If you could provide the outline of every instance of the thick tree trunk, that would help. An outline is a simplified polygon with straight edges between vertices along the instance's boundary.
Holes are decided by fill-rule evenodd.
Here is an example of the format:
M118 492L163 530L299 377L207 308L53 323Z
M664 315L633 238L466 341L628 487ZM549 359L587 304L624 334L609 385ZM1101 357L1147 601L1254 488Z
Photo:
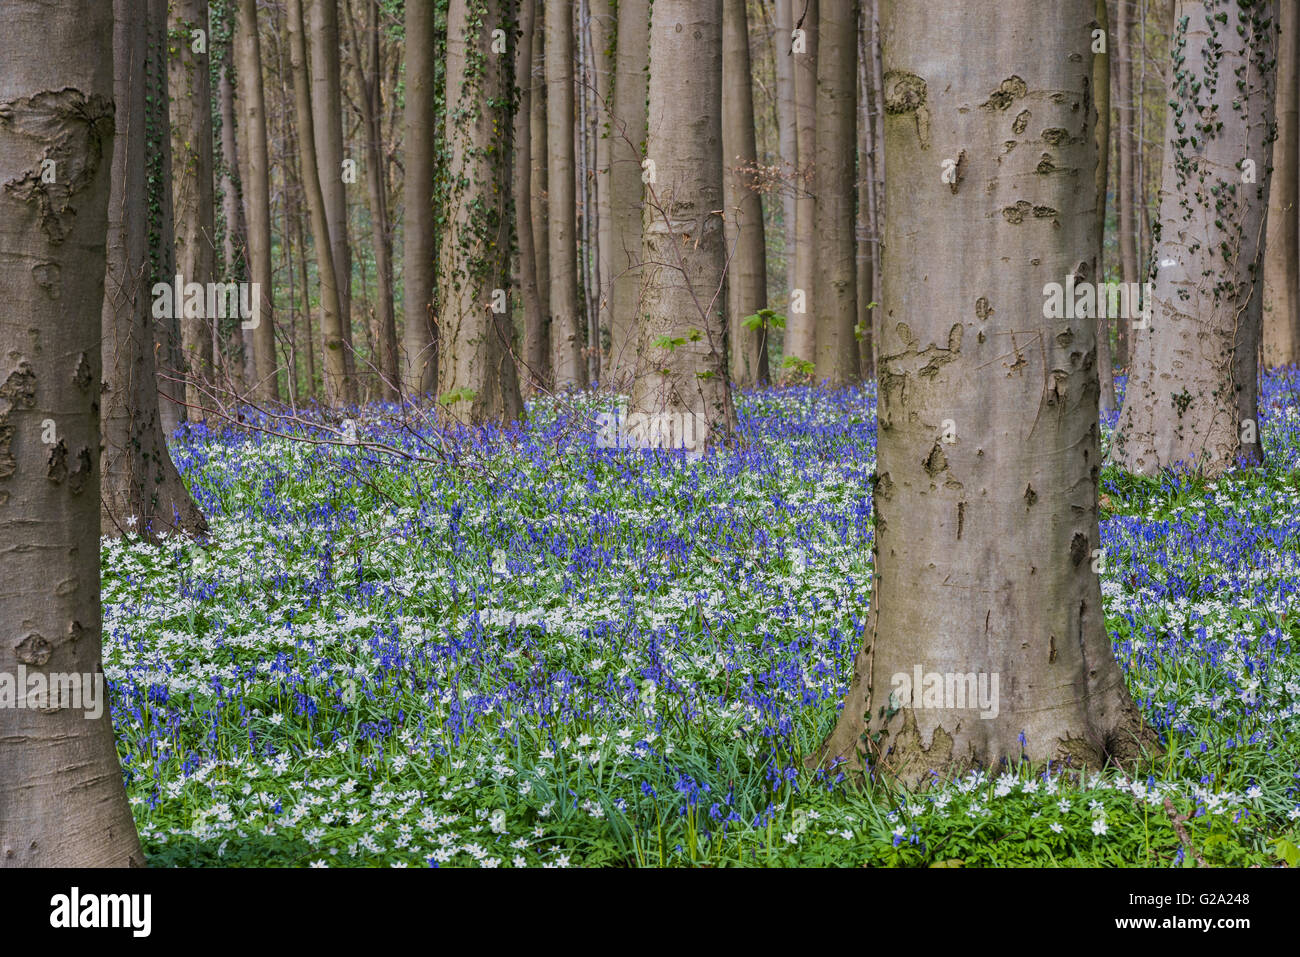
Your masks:
M1116 196L1118 228L1118 244L1122 281L1128 289L1139 280L1138 255L1136 245L1135 181L1136 145L1133 131L1134 105L1131 41L1134 13L1134 0L1117 0L1114 37L1115 75L1115 105L1118 124L1116 149L1119 168ZM1119 316L1118 320L1117 363L1127 370L1131 364L1131 317Z
M1178 0L1171 51L1175 64L1167 99L1179 105L1168 111L1151 317L1147 329L1135 329L1132 370L1112 451L1115 462L1132 473L1154 475L1161 469L1182 463L1215 477L1239 461L1262 462L1257 412L1259 347L1262 321L1261 244L1268 198L1277 39L1276 4L1264 1L1231 16L1228 25L1212 19L1221 5L1215 0ZM1201 127L1200 116L1218 116L1214 130Z
M555 386L560 389L586 385L586 364L582 356L583 341L578 294L575 163L574 32L573 0L549 0L545 5L546 40L545 53L547 99L548 207L552 368Z
M1110 125L1110 66L1112 54L1109 44L1109 26L1106 0L1095 0L1094 29L1100 29L1106 37L1107 46L1105 51L1092 54L1092 88L1097 114L1096 139L1098 146L1098 161L1095 181L1097 196L1095 259L1088 280L1100 282L1104 280L1104 242L1109 169ZM1114 370L1110 344L1110 320L1106 312L1099 309L1097 323L1097 359L1100 391L1099 402L1100 412L1113 413L1118 407L1114 381Z
M645 285L643 316L638 329L637 375L632 392L632 408L639 413L692 415L707 428L705 443L724 441L737 426L726 368L726 325L722 311L724 265L721 109L722 65L722 0L656 0L652 7L647 155L656 162L656 181L647 188L643 246Z
M298 141L305 197L310 216L320 284L322 349L325 403L332 407L355 403L357 392L347 358L349 353L343 334L344 323L332 255L328 241L330 235L315 146L314 120L306 62L305 26L302 14L302 0L288 0L287 13L292 68L295 75L294 88L299 127ZM310 296L304 288L305 302L310 302Z
M872 304L875 300L876 275L873 251L877 238L878 221L875 189L877 150L874 135L874 126L878 105L872 65L872 48L878 42L874 27L874 2L865 0L860 5L860 23L858 37L858 168L856 233L857 237L857 333L860 371L863 379L875 378L875 366Z
M168 90L169 78L168 0L147 0L146 57L149 108L147 114L148 209L151 276L150 289L157 282L174 283L176 274L172 182L171 122ZM179 318L175 309L154 320L154 346L160 398L160 415L164 434L170 437L187 417L185 405L184 358Z
M817 303L816 320L816 377L835 389L860 380L858 345L853 331L857 322L855 224L856 84L857 17L855 0L819 0L816 112L815 193L816 224L815 249Z
M1094 321L1044 319L1043 285L1062 282L1093 255L1095 201L1089 180L1096 161L1089 88L1092 0L1000 2L977 0L937 7L928 0L894 0L883 13L886 192L883 311L878 374L880 391L873 586L867 628L838 725L815 760L843 759L914 786L938 774L1022 759L1095 767L1109 758L1129 764L1154 740L1129 696L1105 631L1101 590L1090 559L1098 544L1097 481L1100 463ZM946 158L954 161L948 181L940 174ZM916 671L931 677L910 689Z
M435 224L433 202L435 178L435 107L436 19L433 3L407 3L405 7L406 44L404 226L404 328L403 333L405 390L411 395L427 394L435 387L437 370L433 316L433 299L435 283Z
M310 5L310 32L309 37L311 98L319 183L324 202L329 244L332 252L340 313L339 332L346 372L343 382L346 402L355 404L360 394L353 343L351 300L352 264L348 233L347 197L342 168L344 157L341 92L341 40L339 28L338 0L302 0ZM317 236L317 242L324 242L327 237Z
M618 0L616 75L614 90L614 115L611 121L611 253L610 268L612 285L610 370L606 377L614 388L629 392L636 365L636 337L642 303L642 279L640 271L644 196L643 168L647 119L646 110L649 33L649 10L647 0Z
M782 191L782 218L787 289L795 288L796 211L798 179L794 174L800 168L797 148L794 58L792 51L792 34L794 19L791 0L776 0L774 12L775 28L774 52L775 62L778 145L782 171L792 179Z
M0 282L6 304L0 320L0 515L5 544L0 564L0 673L13 681L10 700L0 711L3 771L0 775L0 867L140 866L144 864L118 761L102 672L99 582L99 482L100 322L104 285L106 218L113 158L113 5L99 0L50 4L41 0L6 0L0 15L0 188ZM135 5L122 27L142 63L139 16L145 8ZM29 694L38 674L48 686L57 675L73 678L76 691L91 690L91 701L59 681L57 692Z
M513 71L511 57L492 52L492 31L503 22L508 0L452 0L448 15L444 128L448 151L447 230L441 243L438 298L440 304L438 397L445 414L454 420L476 422L517 420L523 412L513 353L512 326L506 297L510 224L508 142L500 133L511 129L512 119L508 103Z
M1300 364L1300 216L1296 200L1300 197L1300 118L1297 99L1300 89L1300 7L1296 3L1281 3L1279 7L1280 38L1277 77L1277 119L1278 137L1274 144L1273 167L1264 257L1263 322L1263 359L1265 367Z
M215 217L213 175L214 164L208 43L208 0L172 0L170 14L169 96L172 122L173 200L177 272L184 284L197 283L204 287L215 280ZM204 394L213 372L213 321L205 315L189 315L183 304L173 304L180 326L186 366L188 418L201 420L211 402Z
M523 302L524 350L521 373L522 385L527 394L531 394L544 384L543 369L533 365L542 358L535 353L545 352L545 313L539 291L536 248L534 233L532 185L533 167L531 122L533 96L541 94L535 87L533 64L538 0L521 0L519 14L520 39L516 54L516 74L520 95L514 122L514 196L515 224L519 254L519 283Z
M726 249L730 259L727 274L727 310L731 378L739 386L752 386L768 380L767 328L749 329L743 320L767 307L766 278L766 255L762 201L755 178L757 159L749 38L745 0L724 0L722 134L726 196L724 221Z
M819 31L819 0L808 0L803 4L796 3L795 14L796 30L803 30L804 51L794 50L793 57L795 79L797 152L799 164L795 179L796 201L795 242L795 274L791 308L787 317L784 347L785 356L814 363L816 358L817 263L815 258L818 232L816 220L817 74Z
M239 74L241 117L245 135L248 181L244 183L245 212L247 220L250 275L260 293L260 311L258 324L253 330L255 373L255 396L262 402L277 402L279 397L274 319L274 282L273 278L270 197L270 178L265 97L261 67L261 46L256 13L256 0L239 0L239 18L236 41Z
M111 156L112 175L108 207L107 264L102 307L101 489L100 502L103 534L114 536L132 531L152 538L165 530L202 531L207 525L177 472L167 448L160 421L152 326L152 285L149 281L147 220L137 213L146 207L146 11L134 0L114 0L114 90L116 135Z

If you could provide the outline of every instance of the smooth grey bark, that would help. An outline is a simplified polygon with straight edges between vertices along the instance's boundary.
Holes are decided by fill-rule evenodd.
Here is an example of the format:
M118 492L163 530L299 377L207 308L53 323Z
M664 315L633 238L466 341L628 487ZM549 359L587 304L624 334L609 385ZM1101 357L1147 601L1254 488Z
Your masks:
M549 0L545 5L545 59L547 102L547 131L548 207L552 373L555 387L562 389L585 385L586 367L579 316L575 165L574 27L573 0Z
M817 81L819 0L807 0L806 4L796 4L794 29L803 31L804 52L793 52L795 84L795 111L798 166L795 182L796 196L795 243L795 275L792 296L803 296L802 312L792 304L786 320L784 355L815 364L816 355L817 265L816 260L817 232L816 213Z
M344 158L341 52L338 0L302 0L310 5L308 44L310 59L310 88L319 183L324 201L329 245L332 251L341 321L339 331L346 373L343 380L346 401L353 404L358 400L359 388L353 342L351 302L352 261L348 233L347 185L343 179L342 165Z
M184 284L197 283L203 286L215 280L215 198L213 184L214 157L211 106L212 101L208 53L208 0L172 0L170 8L169 95L172 124L172 178L175 225L176 269ZM210 402L203 393L213 374L213 322L208 318L186 315L179 303L174 305L180 326L186 369L186 399L189 419L202 419ZM203 52L195 52L195 45L201 45Z
M540 9L535 14L531 76L532 92L530 98L530 143L531 167L529 199L531 211L538 292L541 311L540 322L525 326L524 357L531 379L527 384L530 393L551 387L550 280L548 194L548 145L547 102L545 72L545 20Z
M207 524L180 477L168 451L161 425L155 364L147 221L139 212L146 207L146 71L147 9L133 0L114 0L114 80L115 126L111 164L106 251L107 264L102 305L102 350L100 499L102 532L111 536L134 532L153 539L165 531L201 532ZM52 455L67 456L67 447L55 446Z
M1092 91L1097 114L1096 139L1098 146L1098 160L1095 181L1097 193L1096 237L1095 255L1089 279L1101 282L1104 277L1104 242L1109 171L1110 131L1110 69L1111 55L1108 38L1106 51L1092 54ZM1099 372L1099 407L1102 412L1111 413L1118 409L1110 342L1110 320L1106 312L1098 310L1097 329L1097 361ZM1109 32L1107 0L1095 0L1094 28L1102 30L1104 35Z
M545 328L545 311L540 294L533 214L532 180L533 174L532 135L533 97L540 94L533 75L534 37L537 31L537 0L521 0L519 11L520 40L516 52L516 82L520 92L514 122L513 181L516 237L518 246L519 284L523 305L524 337L521 376L526 393L531 394L544 384Z
M255 372L254 393L260 401L277 402L279 398L275 333L275 320L270 199L270 175L266 108L261 63L261 47L255 0L239 0L236 51L240 90L241 125L243 129L248 177L244 185L244 199L248 236L249 271L252 281L258 285L260 294L259 324L252 330Z
M873 48L879 42L875 30L874 2L866 0L859 7L858 55L857 64L859 102L858 106L857 233L857 334L860 370L863 379L875 378L875 365L872 303L876 301L876 286L878 279L874 257L879 222L877 214L876 187L877 151L874 134L875 119L879 108L873 68Z
M356 403L357 390L348 359L350 353L344 336L345 320L339 296L339 286L328 239L330 232L315 143L314 118L310 84L307 72L307 59L302 0L288 0L286 14L288 25L291 65L295 75L294 90L299 126L298 144L300 149L303 189L310 217L320 285L321 314L322 364L325 403L332 407ZM310 294L304 289L305 302L310 303Z
M816 145L814 174L816 223L814 238L816 290L815 376L834 389L858 381L861 377L855 326L858 320L855 234L856 104L857 13L855 0L819 0L816 112Z
M1152 237L1155 244L1153 306L1148 329L1134 329L1132 369L1112 450L1113 461L1134 474L1153 475L1166 468L1181 464L1211 476L1221 475L1239 461L1259 464L1263 457L1258 424L1258 359L1262 320L1262 246L1271 167L1277 40L1276 3L1264 0L1244 9L1216 0L1179 0L1176 7L1168 99L1178 105L1168 111L1158 228ZM1223 11L1228 23L1212 19Z
M451 0L448 16L446 68L445 119L448 159L446 204L447 227L439 246L439 404L447 417L470 422L508 422L521 418L523 410L513 354L512 325L507 302L499 313L494 307L505 300L510 242L508 136L512 123L508 92L512 82L512 41L504 55L491 52L493 28L502 22L508 0Z
M409 396L428 393L435 387L437 370L433 316L436 275L433 197L435 182L435 107L436 20L433 2L405 4L406 64L405 94L404 265L404 327L403 331L404 387Z
M172 182L171 122L168 90L169 78L168 0L146 0L146 68L150 93L147 125L149 174L148 183L151 283L174 282L176 271ZM154 319L155 350L162 430L169 437L187 417L185 403L184 358L179 318L173 309L172 314Z
M768 380L767 329L748 329L743 320L767 307L766 274L766 255L762 201L756 174L757 160L749 37L745 0L724 0L722 124L725 193L724 234L729 263L727 269L727 310L730 376L735 384L749 387Z
M1300 364L1300 215L1297 202L1300 197L1300 117L1297 98L1300 92L1300 6L1294 3L1279 4L1280 37L1277 76L1277 119L1278 137L1274 145L1264 257L1263 324L1263 360L1265 367Z
M644 190L642 165L646 138L646 102L648 86L649 11L648 0L619 0L618 6L613 117L611 121L610 271L612 284L610 369L606 377L614 388L629 392L636 365L636 338L642 299L642 277L640 271Z
M613 239L610 166L615 122L613 96L616 22L612 0L588 0L590 45L594 103L593 107L595 134L593 146L594 166L592 185L594 196L594 249L596 254L593 258L598 337L594 353L599 365L599 379L604 382L610 370L608 354L604 351L603 342L607 337L612 345L612 285Z
M703 416L709 444L726 440L737 426L726 367L726 323L722 314L724 271L721 105L722 90L722 0L657 0L652 6L647 155L657 165L655 182L648 185L643 223L643 269L645 276L643 315L638 327L637 372L631 398L632 410L641 413L689 413Z
M1099 543L1097 483L1100 463L1094 321L1044 319L1043 285L1062 281L1093 255L1095 142L1089 101L1092 0L1012 3L978 0L937 7L926 0L898 0L883 7L886 184L882 308L872 593L865 634L838 724L812 762L846 761L911 786L941 775L1023 759L1095 767L1108 759L1129 765L1155 740L1129 696L1105 630L1100 584L1090 560ZM987 691L998 675L997 715L956 698L910 697L897 679L919 667L923 673L985 676ZM941 174L944 159L953 159L957 177L947 183Z
M219 59L219 96L221 119L219 179L223 222L222 249L223 279L228 282L249 282L247 228L243 208L235 100L235 68L233 62L233 37L216 45ZM214 360L220 359L222 370L229 379L228 386L237 396L244 397L254 376L251 329L244 329L242 322L232 323L223 351L219 337L214 335Z
M1136 143L1134 133L1134 90L1132 64L1132 37L1134 17L1134 0L1116 0L1116 13L1113 40L1115 75L1114 103L1117 120L1117 158L1119 169L1116 196L1121 281L1129 288L1139 281L1135 201L1136 193ZM1127 370L1131 368L1131 318L1120 316L1117 321L1117 360L1119 365Z
M0 230L0 282L6 306L0 316L0 532L6 545L0 555L0 675L73 674L102 682L99 574L99 477L100 323L106 262L105 243L113 145L113 5L95 0L51 4L42 0L7 0L0 10ZM95 719L63 694L35 699L22 687L27 707L0 707L3 771L0 775L0 867L124 867L144 864L119 765L108 707ZM53 423L55 444L41 441Z
M796 209L797 179L795 175L799 167L797 147L794 61L791 49L791 37L793 26L792 0L775 0L774 16L775 26L774 53L775 64L778 147L783 174L791 177L791 183L782 190L782 218L787 289L795 288Z

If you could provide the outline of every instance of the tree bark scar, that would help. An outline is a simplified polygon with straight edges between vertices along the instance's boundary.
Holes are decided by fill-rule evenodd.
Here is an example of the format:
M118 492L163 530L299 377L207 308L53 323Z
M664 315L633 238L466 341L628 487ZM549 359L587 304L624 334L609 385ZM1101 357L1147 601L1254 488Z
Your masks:
M17 367L0 386L0 479L7 479L15 473L17 464L12 452L12 442L15 432L14 427L9 420L11 412L16 409L32 409L35 403L36 377L29 364L25 359L20 359Z
M92 184L101 163L106 143L110 141L114 131L114 108L112 100L99 94L86 95L69 87L58 91L45 91L0 104L0 127L9 128L44 147L38 163L18 177L2 184L4 192L38 207L41 228L52 245L60 245L70 233L76 210L69 204L72 197Z

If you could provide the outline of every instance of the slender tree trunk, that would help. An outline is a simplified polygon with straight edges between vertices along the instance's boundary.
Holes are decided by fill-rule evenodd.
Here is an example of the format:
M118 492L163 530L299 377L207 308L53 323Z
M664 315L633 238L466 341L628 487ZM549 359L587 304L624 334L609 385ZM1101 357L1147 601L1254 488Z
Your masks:
M816 360L816 273L817 224L816 219L817 74L819 33L819 0L808 0L803 4L795 3L795 32L803 31L796 39L793 56L795 77L797 150L799 165L795 181L796 197L795 276L790 313L787 317L784 350L785 355L812 363ZM801 52L798 46L801 42L805 46Z
M235 69L231 42L222 42L219 93L222 121L220 174L223 218L225 222L223 245L224 280L228 282L249 282L247 226L244 217L235 106ZM244 322L232 322L227 347L230 358L227 365L233 391L242 398L246 395L249 383L253 381L252 356L252 330L243 328Z
M858 319L856 297L857 284L854 235L855 201L857 12L855 0L819 0L816 112L815 193L816 226L814 247L817 283L816 376L835 389L860 380L858 345L853 331Z
M412 395L428 393L435 387L437 366L433 317L433 300L435 281L435 222L433 204L435 176L435 108L436 19L433 3L406 3L405 169L404 192L404 276L405 322L403 331L405 390Z
M877 107L870 47L876 42L872 0L865 0L860 4L857 64L859 103L858 128L857 211L856 227L857 249L857 335L860 367L863 379L875 378L872 324L872 307L876 277L872 252L877 229L875 187L876 146L874 140L874 118Z
M448 228L441 243L438 400L448 416L473 422L517 420L523 412L513 355L512 326L506 298L509 240L509 168L501 131L511 130L512 119L508 102L513 70L511 56L492 52L492 29L503 22L508 0L451 0L448 16L446 68L445 126L449 158L447 202Z
M339 332L346 372L343 382L346 402L356 403L359 387L353 343L351 295L352 266L348 232L348 213L346 187L343 176L344 144L343 140L341 90L342 75L340 58L341 41L337 0L301 0L310 4L310 33L309 37L311 97L315 143L318 160L318 177L324 201L329 245L332 251L340 312ZM317 236L316 242L326 242L326 236Z
M150 107L146 122L148 175L147 180L151 278L150 287L159 282L174 283L176 271L172 182L171 121L168 90L169 80L168 0L147 0L146 65ZM167 437L173 435L180 424L188 418L185 405L184 356L178 311L174 309L154 319L154 341L162 430Z
M736 385L752 386L768 379L766 328L748 329L743 320L767 307L766 278L766 257L762 201L755 175L757 158L748 27L745 0L724 0L723 21L723 69L722 134L726 196L724 220L726 249L730 259L727 274L727 302L730 374Z
M1167 99L1178 105L1168 111L1158 233L1155 239L1155 278L1149 329L1135 330L1132 370L1112 451L1115 462L1130 472L1152 476L1162 469L1183 463L1213 477L1241 462L1259 463L1263 457L1257 417L1258 359L1262 318L1262 243L1271 164L1277 34L1276 5L1268 0L1231 16L1227 25L1213 19L1220 5L1216 0L1178 0L1170 51L1175 64ZM1219 116L1223 129L1204 130L1198 117Z
M100 325L114 128L113 5L99 1L50 4L41 0L5 0L0 15L0 194L0 286L6 290L0 329L0 517L6 532L0 565L0 675L10 677L25 705L0 707L3 772L0 776L0 867L124 867L144 864L122 779L102 675L99 572ZM136 71L146 58L139 17L146 7L120 10L122 36ZM29 694L30 678L73 675L79 691L89 686L94 701L76 700L63 685L58 693ZM140 331L147 349L153 339L145 323Z
M1263 358L1265 367L1300 364L1300 216L1297 212L1297 199L1300 195L1300 125L1296 98L1300 91L1300 10L1295 3L1281 3L1279 7L1280 37L1277 77L1277 116L1278 138L1274 144L1273 169L1265 242L1263 306Z
M642 165L646 135L646 108L649 37L649 6L646 0L619 0L614 112L611 122L611 251L610 268L612 284L610 384L617 389L629 392L636 365L636 335L642 303L642 278L640 272L644 189Z
M632 390L632 408L638 413L702 415L708 442L723 441L737 427L726 368L726 324L722 314L724 267L721 102L722 90L722 0L656 0L652 8L647 155L656 163L656 179L647 189L643 247L645 282L644 314L638 329L638 373Z
M299 126L298 142L301 158L302 178L306 202L310 215L319 276L322 314L321 325L325 403L332 407L355 403L357 393L346 358L348 353L343 335L343 321L333 259L328 241L330 235L317 160L315 132L309 80L306 71L306 42L301 0L287 0L287 16L290 39L291 64L295 79L294 88Z
M543 12L540 7L535 13L533 48L530 132L531 173L530 196L538 290L542 313L540 324L525 328L525 355L528 368L535 379L535 388L547 389L552 385L551 359L550 270L549 248L548 137L546 80L544 51L546 27Z
M782 191L782 217L787 289L796 287L795 265L797 243L796 228L799 161L796 130L795 57L792 51L792 35L794 19L791 0L775 0L775 58L777 118L779 151L783 174L790 176L790 185Z
M146 38L147 10L133 0L114 0L114 89L116 133L110 160L112 171L108 210L107 266L102 307L101 489L100 502L103 534L114 536L133 531L152 538L165 529L198 532L207 526L178 473L167 448L159 417L159 397L154 361L154 346L147 220L137 213L146 207L146 93L147 89ZM67 456L67 448L56 444L51 456Z
M1023 759L1097 767L1108 759L1131 765L1154 740L1129 696L1106 634L1100 586L1089 559L1098 544L1097 482L1100 460L1093 320L1043 318L1043 286L1060 282L1093 254L1095 196L1068 176L1040 174L1044 155L1056 170L1092 170L1096 161L1089 88L1092 0L966 2L938 7L926 0L897 0L884 6L886 199L877 476L874 481L873 591L864 639L839 723L815 761L841 758L914 786L931 776ZM979 255L967 254L970 233L960 223L980 231ZM942 158L955 158L955 179L940 176ZM913 688L915 673L938 676L940 695L929 678Z
M543 370L533 362L543 363L546 349L545 332L545 314L539 291L537 261L534 233L532 185L533 168L531 120L533 115L532 102L535 92L535 78L533 74L534 42L538 0L520 0L520 39L516 54L516 73L520 94L514 128L514 179L515 223L519 253L520 290L523 302L524 328L523 385L529 395L544 385Z
M604 340L612 335L612 282L613 240L610 169L614 120L613 114L614 49L616 33L612 0L589 0L591 50L593 67L595 124L594 155L595 174L594 179L595 205L594 224L596 256L594 260L597 286L598 327L602 349L597 351L600 368L600 379L603 385L610 372L608 354L603 351Z
M1104 242L1109 169L1110 123L1110 65L1112 53L1109 43L1109 26L1106 0L1095 0L1094 28L1103 31L1107 44L1106 51L1092 53L1092 90L1097 113L1096 138L1098 146L1098 160L1095 180L1097 200L1095 257L1089 279L1101 283L1104 279ZM1114 370L1110 345L1110 320L1105 310L1098 310L1097 329L1097 359L1100 391L1099 402L1100 412L1113 413L1118 407L1114 381Z
M265 98L261 64L261 45L256 12L256 0L239 0L236 46L240 87L241 120L245 135L248 174L244 195L248 232L248 252L251 277L260 294L259 322L252 330L255 367L255 395L262 402L278 402L279 396L274 319L274 281L273 277L270 196L270 175Z
M208 0L172 0L170 18L169 97L172 120L173 196L177 272L183 284L198 283L205 289L215 278L215 216L213 178L214 164L208 43L209 39ZM172 304L180 324L187 376L186 398L190 419L203 419L203 409L211 404L203 392L213 375L212 322L201 305L196 311L187 308L188 302Z
M552 368L556 388L568 388L583 385L586 371L582 353L582 334L579 322L575 168L574 32L573 0L549 0L545 6L546 36L545 58L547 97L548 161L548 199Z
M363 0L366 12L366 55L362 53L361 38L353 21L349 19L352 43L353 67L357 73L362 125L366 138L366 171L368 202L371 218L372 248L375 259L377 290L376 340L379 380L377 395L386 401L398 399L400 385L394 307L392 257L392 235L387 203L382 134L382 111L378 9L378 0Z
M1136 247L1135 188L1135 144L1133 132L1134 106L1131 41L1134 0L1116 0L1117 11L1114 44L1116 76L1115 104L1118 123L1117 154L1119 173L1116 196L1119 235L1118 242L1122 282L1129 288L1138 281L1138 256ZM1121 315L1118 319L1117 359L1119 365L1127 370L1130 365L1131 320Z

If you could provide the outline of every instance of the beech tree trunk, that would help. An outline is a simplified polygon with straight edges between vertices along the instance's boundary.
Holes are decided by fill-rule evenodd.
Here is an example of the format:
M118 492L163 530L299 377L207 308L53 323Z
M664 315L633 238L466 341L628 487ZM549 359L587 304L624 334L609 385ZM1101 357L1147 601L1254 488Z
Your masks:
M305 32L301 0L287 0L287 11L291 64L295 76L294 89L299 126L298 142L301 159L303 187L311 221L320 284L322 353L325 404L333 407L356 403L357 390L347 358L349 354L343 333L344 322L334 264L328 240L330 235L315 146L314 118L306 62ZM304 289L305 302L310 302L310 294Z
M816 288L816 377L835 389L860 380L858 346L854 331L857 320L857 283L855 239L856 103L857 16L855 0L819 0L816 112L815 193L816 227L814 236Z
M219 175L222 215L225 227L222 239L222 276L225 282L249 282L247 227L244 219L235 105L235 71L231 38L235 26L227 19L229 34L219 44L219 92L221 123ZM228 322L224 352L214 352L214 360L221 359L222 370L229 379L228 387L242 398L247 396L248 386L252 379L252 330L243 328L243 321ZM219 350L221 339L216 339L213 350Z
M508 0L451 0L448 16L446 68L445 123L448 155L447 230L440 245L439 284L439 402L447 417L473 422L518 420L523 411L513 355L512 324L506 297L510 227L509 204L508 132L512 125L508 94L512 81L512 42L506 55L492 52L492 31L504 22Z
M544 351L545 341L542 336L546 319L539 291L536 248L534 234L532 185L533 167L531 122L532 118L532 100L535 94L535 79L533 75L534 40L538 0L521 0L519 12L520 39L516 54L516 76L520 94L514 121L513 185L514 191L515 226L519 251L519 285L523 302L524 348L521 376L526 393L530 394L543 385L542 370L532 364L541 358L534 353Z
M610 373L608 353L604 352L603 340L608 336L612 345L612 281L613 239L610 172L613 130L615 121L613 114L614 46L616 39L615 17L611 0L589 0L591 56L594 84L594 174L592 184L594 195L594 273L596 282L597 328L596 357L599 361L599 379L604 385Z
M1097 114L1096 139L1098 146L1098 161L1095 181L1097 194L1096 237L1096 253L1089 280L1104 281L1104 242L1109 169L1110 131L1110 68L1111 56L1107 4L1106 0L1096 0L1094 28L1102 30L1107 42L1106 51L1092 54L1093 74L1092 90ZM1110 320L1106 312L1098 310L1097 329L1097 359L1100 391L1099 404L1101 412L1112 413L1118 408L1114 379L1114 369L1110 344Z
M1114 43L1116 81L1115 92L1115 105L1118 124L1116 149L1119 168L1116 196L1118 228L1118 243L1122 282L1129 288L1139 281L1138 253L1136 247L1135 179L1134 94L1131 43L1134 15L1133 0L1116 0ZM1128 370L1131 364L1131 317L1120 316L1117 320L1117 359L1120 366Z
M308 39L310 58L310 85L314 135L319 182L324 202L329 244L332 251L340 312L339 332L346 372L344 382L346 401L354 404L360 395L353 341L351 301L352 262L348 233L347 186L343 178L344 145L343 141L341 87L341 39L339 27L338 0L306 0L310 6L310 32ZM326 236L318 236L317 241L325 241Z
M403 338L405 390L411 395L427 394L435 387L437 371L433 315L435 278L435 227L433 196L436 172L435 109L436 20L433 2L405 4L406 60L405 102L404 259L404 323Z
M639 413L685 413L703 417L709 444L726 440L737 426L726 365L726 324L722 314L724 269L721 102L722 92L722 0L656 0L652 7L647 156L656 163L656 181L647 187L643 247L645 282L643 317L638 327L638 373L633 386L631 407Z
M1094 254L1096 201L1089 181L1097 159L1089 91L1092 0L1000 2L980 0L937 6L925 0L897 0L883 7L886 194L876 479L874 485L873 591L864 639L837 726L813 762L841 759L912 786L940 775L1022 759L1095 767L1110 759L1129 765L1154 741L1126 689L1105 631L1100 586L1090 560L1099 545L1097 483L1100 463L1094 321L1044 319L1043 286L1061 282ZM983 677L987 704L908 686L918 667L924 675ZM944 159L956 175L945 182Z
M552 370L555 387L562 389L585 385L586 367L582 352L583 348L578 291L575 162L574 33L573 0L548 0L545 5L546 40L545 57L547 100L548 207Z
M762 201L755 175L757 160L749 37L745 0L724 0L722 134L726 192L724 235L730 260L727 272L727 309L731 380L740 386L752 386L768 380L767 329L748 329L743 320L767 307L766 278L766 253Z
M253 329L254 360L256 373L254 394L260 401L277 402L279 398L274 318L274 291L270 199L270 178L265 97L261 66L261 47L255 0L239 0L236 51L239 76L241 117L244 136L248 179L244 184L244 197L248 236L248 254L251 280L260 288L260 312L258 325Z
M1263 323L1263 358L1265 367L1300 364L1300 215L1297 204L1300 193L1300 117L1297 100L1300 89L1300 8L1295 3L1281 3L1279 7L1280 36L1277 75L1277 120L1278 136L1273 146L1273 167L1264 256Z
M775 0L774 16L775 24L774 57L775 61L778 146L783 173L792 178L782 191L783 252L785 257L787 290L795 288L796 209L799 180L795 174L799 167L797 144L794 57L792 53L792 37L793 23L792 0Z
M154 345L147 220L138 213L146 207L146 42L147 10L134 0L114 0L114 91L116 136L104 161L111 164L106 252L107 264L102 307L101 487L100 500L103 534L114 536L132 531L151 538L164 531L200 532L207 524L182 481L168 451L159 416L159 398L154 361ZM51 457L67 456L67 447L55 444Z
M551 368L550 293L548 159L548 145L547 100L545 75L545 20L542 9L534 12L533 46L531 71L532 85L530 100L530 144L531 166L529 202L531 213L538 293L541 311L540 322L525 326L524 355L532 380L529 391L550 388L552 381Z
M170 10L169 96L172 122L173 200L177 272L183 284L197 283L204 287L215 280L215 216L213 178L214 163L210 81L208 0L172 0ZM186 366L188 416L192 421L205 418L204 408L212 404L204 393L213 373L213 322L207 316L188 315L183 303L172 304L179 321Z
M796 106L795 110L798 168L795 180L796 197L793 301L787 317L784 350L785 356L816 363L816 311L818 299L816 285L817 210L816 203L817 107L817 84L819 0L807 0L795 6L795 31L802 30L803 53L796 47L793 54Z
M5 305L0 318L0 517L6 535L0 566L0 673L9 677L71 675L93 690L98 679L100 714L65 692L32 697L26 682L14 688L26 704L0 708L3 772L0 776L0 867L142 867L144 862L125 792L102 675L99 573L100 322L106 261L105 242L113 151L113 5L99 0L52 4L39 0L6 0L0 15L0 185L0 283ZM138 18L145 8L136 4L120 27L144 63Z
M1262 317L1262 239L1269 194L1277 36L1276 3L1266 0L1241 11L1233 6L1225 24L1213 19L1224 5L1217 0L1177 0L1171 51L1173 67L1167 100L1178 105L1168 111L1158 231L1155 237L1153 306L1148 329L1135 329L1132 369L1112 451L1115 462L1132 473L1150 475L1181 463L1213 477L1241 462L1262 462L1257 412L1259 351ZM1201 123L1201 116L1216 116L1217 121Z
M637 267L641 263L642 217L644 202L643 164L647 122L646 103L648 84L649 10L648 0L619 0L618 11L616 70L613 117L611 121L611 240L610 266L612 289L610 369L606 377L614 388L628 393L636 364L636 338L642 304L642 276Z

